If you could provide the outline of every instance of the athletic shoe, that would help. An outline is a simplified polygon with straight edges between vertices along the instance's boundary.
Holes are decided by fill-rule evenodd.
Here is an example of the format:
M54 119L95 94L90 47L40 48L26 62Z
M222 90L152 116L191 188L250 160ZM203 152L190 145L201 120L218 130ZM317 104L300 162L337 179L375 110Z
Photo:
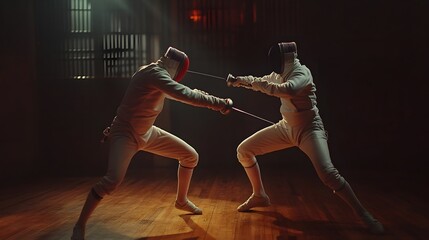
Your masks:
M238 206L237 210L240 212L248 211L252 208L257 207L266 207L272 205L268 196L255 196L253 193L244 203L239 206Z
M201 215L202 214L202 210L199 208L193 203L189 200L187 200L187 202L185 204L181 205L176 201L175 203L175 207L178 209L190 212L197 215Z

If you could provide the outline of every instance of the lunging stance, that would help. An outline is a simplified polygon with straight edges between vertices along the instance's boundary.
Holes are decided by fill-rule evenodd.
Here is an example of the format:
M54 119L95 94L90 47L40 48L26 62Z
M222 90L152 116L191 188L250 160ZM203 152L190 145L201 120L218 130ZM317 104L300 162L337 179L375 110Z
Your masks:
M198 154L194 148L178 137L158 127L153 125L163 108L165 97L198 107L205 107L226 114L230 112L233 104L232 99L215 97L197 89L191 89L183 84L179 83L187 71L189 64L189 59L185 53L170 46L162 57L157 61L141 67L133 75L130 84L118 109L115 117L110 127L104 131L110 142L108 166L107 174L93 186L88 195L78 220L73 230L72 239L84 239L86 224L90 216L105 195L111 194L120 184L124 178L131 159L137 152L141 150L170 158L177 159L179 163L177 175L178 179L177 193L175 203L175 208L195 214L201 214L202 210L189 200L187 195L193 171L199 161Z
M382 233L384 229L382 224L369 213L359 201L349 184L332 164L328 147L327 136L317 105L316 96L316 88L310 71L306 66L301 64L297 56L297 46L295 42L282 42L271 47L268 54L273 73L262 77L246 76L228 77L227 82L228 86L247 88L280 98L281 104L280 111L283 119L275 124L258 131L240 143L237 149L237 156L239 161L244 168L254 191L247 200L238 207L237 211L247 211L255 207L263 207L271 205L270 200L264 188L256 156L293 147L297 147L305 153L311 161L321 181L349 205L372 233Z

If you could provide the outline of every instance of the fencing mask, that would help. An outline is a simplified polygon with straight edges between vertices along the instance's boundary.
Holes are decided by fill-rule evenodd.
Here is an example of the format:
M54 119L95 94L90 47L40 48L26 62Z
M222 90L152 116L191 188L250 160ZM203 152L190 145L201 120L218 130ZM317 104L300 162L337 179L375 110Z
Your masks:
M164 55L164 57L168 59L166 65L167 70L170 74L172 78L178 82L182 80L187 71L189 67L189 59L187 55L183 52L175 48L171 47L169 47Z
M269 61L272 67L274 72L281 74L288 70L286 67L289 63L289 65L293 64L294 61L297 56L297 47L295 42L282 42L275 45L274 45L270 48L268 53Z

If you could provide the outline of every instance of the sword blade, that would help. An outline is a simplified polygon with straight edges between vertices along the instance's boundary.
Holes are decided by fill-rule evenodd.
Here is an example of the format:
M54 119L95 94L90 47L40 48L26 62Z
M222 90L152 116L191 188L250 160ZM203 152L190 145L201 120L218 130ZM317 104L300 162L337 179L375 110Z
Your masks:
M219 79L224 80L226 80L226 78L221 77L217 76L204 73L194 71L188 70L187 72L195 74L202 75L208 77Z
M236 111L247 115L255 118L266 122L272 124L272 125L276 123L273 122L258 116L245 111L237 108L236 107L232 107L232 109Z
M258 116L245 111L237 108L236 107L232 107L232 109L236 111L252 117L257 119L261 120L270 124L276 124L273 122ZM221 77L209 74L199 72L195 71L188 70L187 72L191 73L208 77L217 79L226 80L226 78Z

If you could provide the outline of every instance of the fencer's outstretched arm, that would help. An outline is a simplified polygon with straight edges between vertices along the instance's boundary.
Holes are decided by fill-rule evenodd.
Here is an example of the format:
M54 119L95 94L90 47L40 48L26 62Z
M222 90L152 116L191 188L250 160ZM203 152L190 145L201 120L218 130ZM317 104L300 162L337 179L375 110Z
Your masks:
M239 76L235 77L236 81L233 83L229 83L227 78L227 85L237 87L244 87L267 94L267 95L274 96L281 98L288 98L297 94L303 90L308 89L312 89L313 85L312 77L310 71L305 67L300 67L297 71L293 71L286 82L280 82L279 79L282 79L281 75L274 73L262 77L246 76Z
M192 89L184 85L173 80L169 76L161 75L158 80L154 87L163 92L170 98L190 105L200 107L205 107L216 111L220 111L223 115L229 113L232 108L233 104L232 100L228 98L222 98L216 97L205 92L197 89Z

